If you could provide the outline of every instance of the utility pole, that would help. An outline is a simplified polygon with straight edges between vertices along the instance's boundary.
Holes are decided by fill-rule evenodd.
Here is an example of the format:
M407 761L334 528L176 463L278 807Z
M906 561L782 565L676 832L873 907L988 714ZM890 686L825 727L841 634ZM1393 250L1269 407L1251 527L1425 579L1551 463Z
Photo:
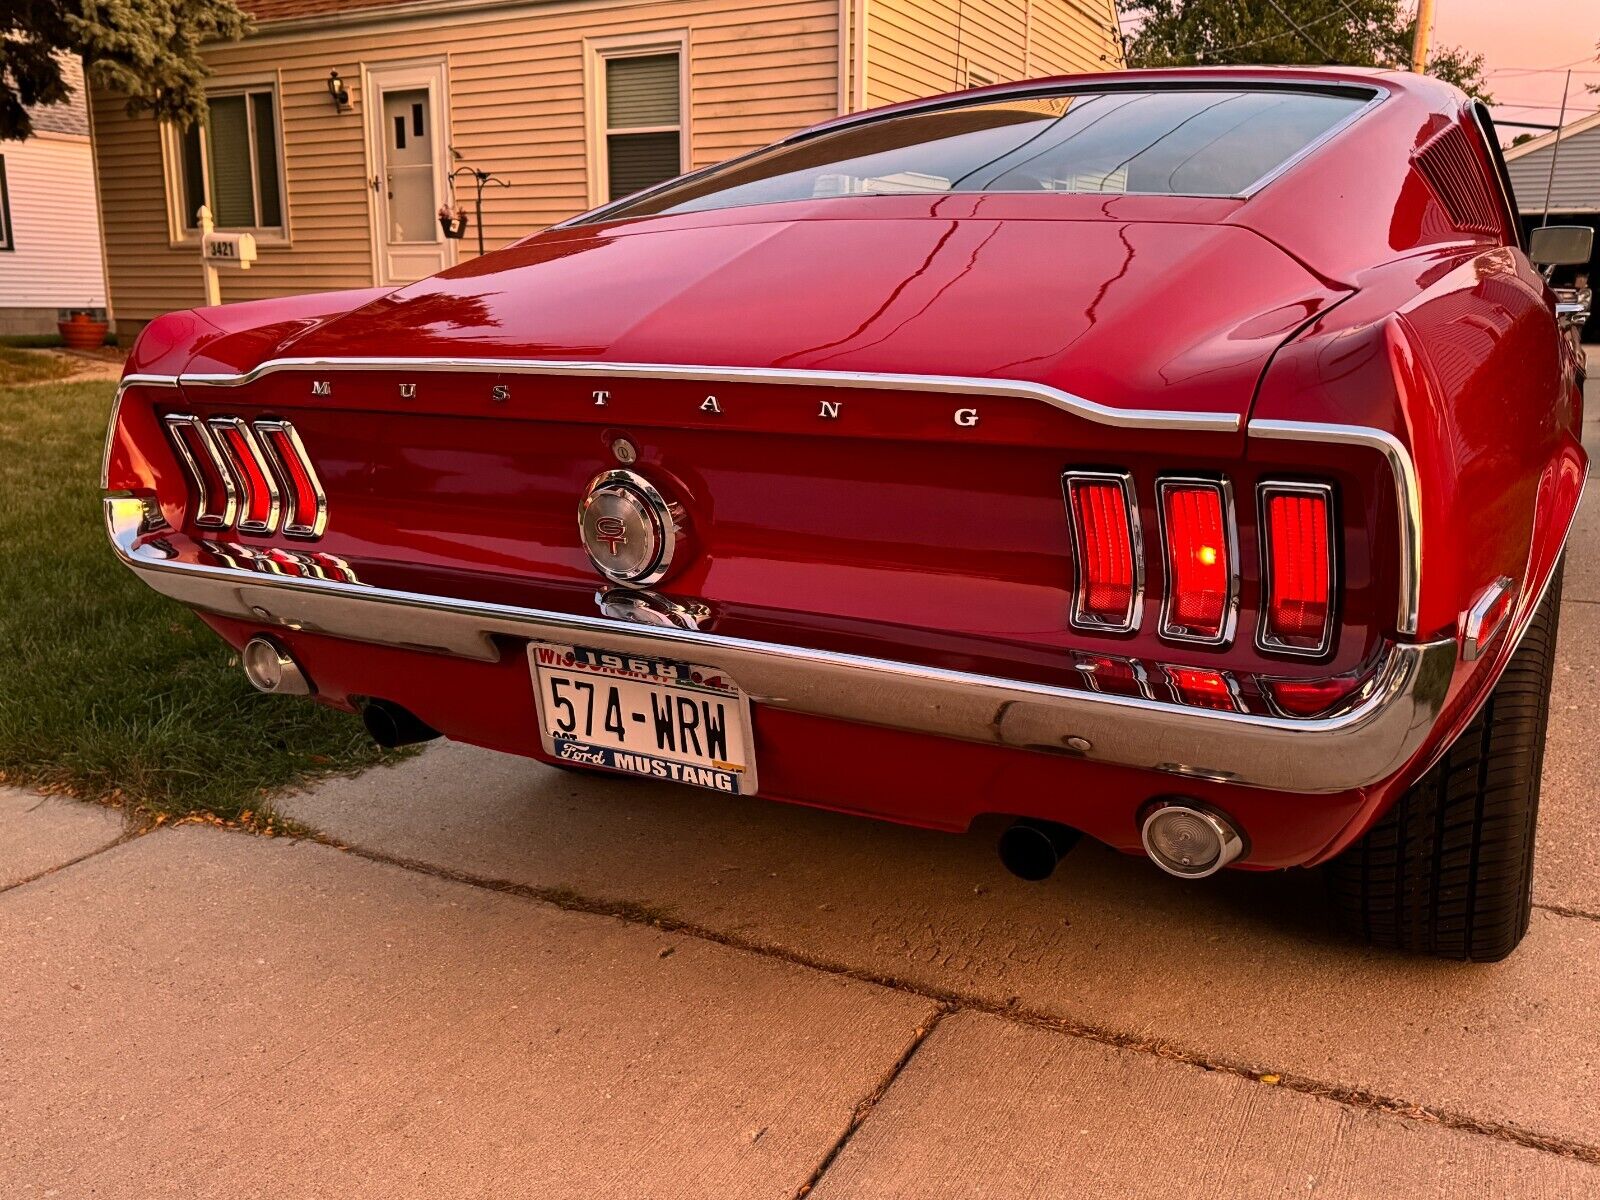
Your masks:
M1429 44L1434 18L1435 0L1419 0L1411 69L1415 73L1425 73Z

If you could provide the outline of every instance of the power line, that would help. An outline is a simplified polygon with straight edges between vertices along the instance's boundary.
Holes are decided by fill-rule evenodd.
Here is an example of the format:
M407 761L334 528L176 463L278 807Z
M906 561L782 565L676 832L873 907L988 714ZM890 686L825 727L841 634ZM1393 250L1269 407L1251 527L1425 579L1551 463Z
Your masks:
M1289 24L1299 33L1306 43L1323 55L1324 59L1330 59L1334 57L1328 50L1313 39L1305 30L1295 22L1276 0L1267 0L1270 6Z

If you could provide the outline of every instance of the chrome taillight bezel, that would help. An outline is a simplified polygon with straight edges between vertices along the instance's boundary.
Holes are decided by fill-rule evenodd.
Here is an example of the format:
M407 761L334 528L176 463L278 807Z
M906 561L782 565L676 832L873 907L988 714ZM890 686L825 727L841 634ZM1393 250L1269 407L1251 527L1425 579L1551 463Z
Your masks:
M176 448L187 470L188 480L198 499L191 521L197 526L207 528L232 528L238 512L238 488L231 465L216 443L216 439L204 420L192 414L171 412L161 419L169 431L169 440ZM223 490L223 509L219 512L212 509L205 471L195 457L183 429L192 430L196 439L204 449Z
M235 472L243 499L238 507L236 528L242 533L270 534L276 531L282 510L281 491L276 473L263 451L260 441L249 423L239 417L212 417L207 424L219 434L213 439L221 443L221 448ZM237 432L266 486L268 499L268 514L265 521L252 521L248 515L251 497L251 488L244 480L238 465L233 462L235 451L221 431L232 429Z
M1220 647L1230 645L1235 636L1241 599L1241 577L1236 513L1230 479L1209 476L1163 475L1156 482L1156 507L1163 569L1162 596L1157 634L1164 640L1177 643ZM1167 492L1175 487L1212 490L1219 496L1225 546L1227 588L1219 630L1216 635L1193 634L1172 623L1171 610L1173 602L1174 574L1172 567L1172 546L1167 525L1165 500Z
M289 420L270 418L253 421L254 425L274 467L279 471L279 478L287 502L281 532L289 537L312 539L320 537L325 530L327 521L327 497L298 432ZM282 461L282 456L275 441L269 434L280 434L294 455L300 468L304 471L312 496L315 511L310 523L303 522L291 468Z
M1131 633L1138 628L1142 611L1145 583L1144 544L1136 490L1131 473L1111 470L1087 470L1076 469L1063 472L1061 477L1068 532L1073 557L1074 577L1068 615L1069 625L1074 629L1098 633ZM1132 584L1126 617L1119 623L1105 622L1084 612L1087 589L1087 574L1074 510L1073 495L1076 487L1087 483L1116 485L1120 490L1127 519L1132 572Z
M1265 480L1257 484L1257 517L1261 559L1260 563L1259 612L1256 634L1257 647L1270 653L1309 658L1322 658L1331 651L1337 620L1337 603L1339 595L1340 560L1333 485L1325 483L1273 480ZM1269 623L1271 605L1272 555L1267 501L1277 495L1308 495L1321 497L1324 502L1324 523L1329 557L1327 609L1321 637L1316 646L1300 646L1284 641L1270 632Z

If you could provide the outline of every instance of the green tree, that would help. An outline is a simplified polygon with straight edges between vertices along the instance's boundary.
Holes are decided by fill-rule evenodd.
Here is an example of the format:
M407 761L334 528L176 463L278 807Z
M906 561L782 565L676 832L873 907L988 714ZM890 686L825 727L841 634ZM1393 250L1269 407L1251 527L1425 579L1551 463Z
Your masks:
M203 82L208 72L199 52L203 42L221 39L236 40L249 30L248 17L230 0L0 0L0 140L26 138L32 131L26 106L55 104L69 97L58 54L81 56L88 79L97 87L126 97L130 114L147 111L185 126L206 116Z
M1403 68L1409 64L1415 27L1415 8L1402 0L1122 0L1123 13L1139 21L1127 40L1127 60L1134 67L1237 64L1346 65ZM1430 50L1427 72L1486 102L1491 102L1483 76L1483 56L1456 47L1435 46Z

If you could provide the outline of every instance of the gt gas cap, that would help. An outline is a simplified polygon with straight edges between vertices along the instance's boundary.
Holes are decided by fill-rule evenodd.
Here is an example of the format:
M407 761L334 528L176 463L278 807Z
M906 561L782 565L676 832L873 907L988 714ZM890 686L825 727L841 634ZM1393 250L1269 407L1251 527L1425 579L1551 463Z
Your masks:
M610 470L593 479L579 508L579 530L585 549L597 569L610 581L633 587L646 587L662 579L669 571L682 536L682 511L680 505L671 504L648 479L631 470Z

